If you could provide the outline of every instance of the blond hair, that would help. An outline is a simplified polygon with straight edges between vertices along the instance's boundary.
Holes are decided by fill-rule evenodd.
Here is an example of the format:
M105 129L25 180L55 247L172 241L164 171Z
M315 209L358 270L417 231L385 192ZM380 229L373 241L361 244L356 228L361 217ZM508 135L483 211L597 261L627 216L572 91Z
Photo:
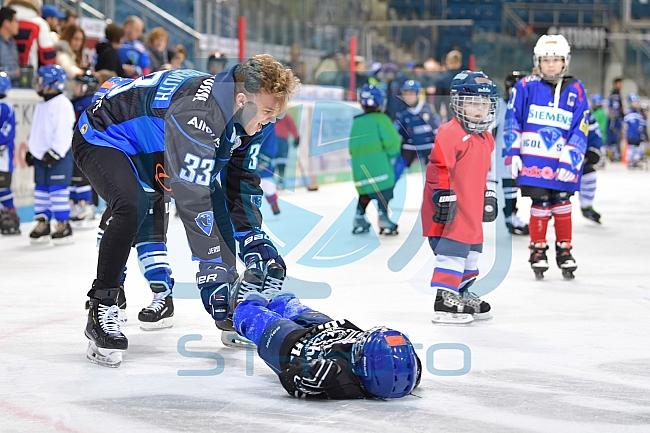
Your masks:
M278 103L278 108L279 112L284 111L291 97L297 93L300 84L300 80L294 76L293 72L277 61L270 54L258 54L246 60L235 68L234 74L235 88L236 93L243 93L250 95L257 93L269 94L275 96Z

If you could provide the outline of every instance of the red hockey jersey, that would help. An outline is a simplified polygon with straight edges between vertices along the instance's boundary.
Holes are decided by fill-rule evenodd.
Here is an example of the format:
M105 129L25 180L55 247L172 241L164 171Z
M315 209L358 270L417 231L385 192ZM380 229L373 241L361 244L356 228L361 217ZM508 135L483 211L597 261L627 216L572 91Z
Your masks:
M426 177L422 210L423 236L437 236L468 244L478 244L483 242L482 222L487 175L490 167L491 155L495 145L493 136L488 132L480 134L467 134L457 119L453 119L440 127L426 167ZM453 222L445 225L432 222L436 207L431 197L435 191L451 189L457 194L457 213Z

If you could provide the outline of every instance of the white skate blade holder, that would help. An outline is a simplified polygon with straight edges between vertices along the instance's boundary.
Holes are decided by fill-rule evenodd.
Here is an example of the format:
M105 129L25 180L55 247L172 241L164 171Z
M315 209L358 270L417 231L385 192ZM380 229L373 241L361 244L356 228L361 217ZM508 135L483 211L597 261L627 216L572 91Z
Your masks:
M168 318L164 318L156 322L146 322L140 321L140 329L143 331L153 331L165 329L173 327L173 316Z
M432 323L436 324L459 325L464 325L472 323L474 319L471 314L463 313L438 312L434 312L434 315L432 319Z
M123 354L126 350L115 349L99 348L91 341L89 341L87 352L87 359L101 366L112 368L116 368L120 366L123 359Z
M254 348L256 347L253 342L240 335L234 331L228 331L222 330L221 335L221 341L223 345L230 348L245 349Z
M52 244L56 246L60 246L73 244L74 240L72 236L67 236L67 237L56 239L52 239Z
M33 245L43 245L49 243L50 239L51 239L50 236L42 236L39 238L30 238L30 244Z
M484 313L476 313L472 315L473 319L476 321L487 321L492 319L493 317L490 311L488 311Z

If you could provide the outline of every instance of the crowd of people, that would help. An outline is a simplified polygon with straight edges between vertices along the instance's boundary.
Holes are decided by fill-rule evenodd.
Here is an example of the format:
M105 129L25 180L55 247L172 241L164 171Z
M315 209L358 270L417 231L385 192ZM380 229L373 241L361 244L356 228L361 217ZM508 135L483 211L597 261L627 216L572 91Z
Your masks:
M301 304L295 297L282 291L287 265L262 227L261 197L264 193L275 215L279 213L275 179L283 180L290 136L296 146L301 137L290 115L281 116L305 72L296 49L284 64L263 53L225 70L226 58L217 52L209 60L209 73L187 69L185 49L167 50L168 36L163 28L153 28L143 44L144 23L137 16L128 17L123 26L109 23L92 65L84 63L85 34L71 16L64 16L51 7L30 8L28 0L10 0L0 11L1 100L13 85L21 85L31 64L36 70L38 94L44 99L35 108L26 159L35 173L35 226L29 235L31 243L70 244L73 239L73 225L93 219L98 196L108 203L101 224L97 273L88 293L87 359L103 366L118 367L129 340L121 331L125 298L126 261L134 247L154 300L138 316L144 330L171 327L174 282L167 256L168 203L173 199L198 268L196 280L203 306L221 331L224 345L254 345L291 395L333 398L398 398L409 394L419 383L422 366L406 335L382 326L364 331L347 321L336 321ZM422 230L436 258L430 285L436 290L433 323L464 324L491 318L491 305L468 291L479 275L478 263L483 247L483 223L496 221L499 207L495 184L501 178L505 196L506 225L511 234L529 236L530 264L538 279L548 270L548 221L554 219L556 262L565 278L573 278L578 265L572 255L572 195L579 192L583 216L600 223L600 216L592 207L603 139L612 161L619 159L621 142L626 143L628 165L634 168L644 157L643 143L647 142L646 115L637 95L628 95L628 113L623 110L618 79L606 107L601 95L591 95L591 103L581 82L569 74L570 47L564 37L543 35L535 45L533 73L515 71L506 78L507 100L499 101L496 83L482 72L463 70L460 51L449 52L443 67L431 60L399 72L396 65L387 63L366 74L363 58L356 59L359 102L363 112L354 118L349 141L353 180L359 196L351 233L362 236L372 228L365 211L372 200L377 202L380 235L398 236L398 224L390 218L389 205L395 185L408 167L418 163L426 173L422 209ZM20 224L10 191L15 125L12 107L0 101L0 229L4 235L20 235ZM16 40L25 19L49 30L35 38ZM530 225L517 219L517 194L531 198ZM346 79L336 55L334 80ZM318 81L327 80L331 65L322 64ZM237 274L237 259L246 265L243 274ZM239 338L226 337L235 330Z

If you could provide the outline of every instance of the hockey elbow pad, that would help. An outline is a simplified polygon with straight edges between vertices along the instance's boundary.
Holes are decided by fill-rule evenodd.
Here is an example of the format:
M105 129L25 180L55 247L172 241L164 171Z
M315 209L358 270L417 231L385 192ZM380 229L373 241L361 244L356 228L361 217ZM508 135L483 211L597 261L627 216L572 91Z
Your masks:
M497 196L496 191L492 190L486 190L484 197L484 203L483 222L491 222L495 221L498 215L498 207Z
M439 190L434 193L432 197L435 207L435 213L433 217L433 221L439 224L449 224L453 222L457 211L457 196L453 190L449 189L450 190Z

